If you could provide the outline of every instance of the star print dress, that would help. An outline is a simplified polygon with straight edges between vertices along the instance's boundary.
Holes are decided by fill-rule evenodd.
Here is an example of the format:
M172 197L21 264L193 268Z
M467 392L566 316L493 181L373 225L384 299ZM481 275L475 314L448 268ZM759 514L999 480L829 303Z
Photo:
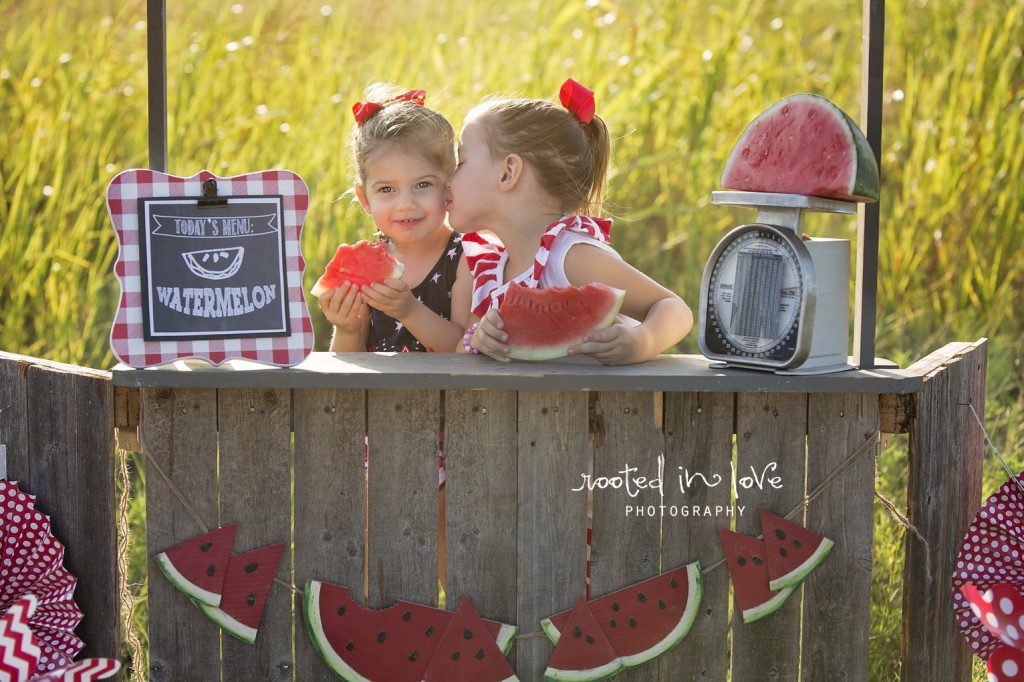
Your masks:
M436 264L423 280L412 291L413 295L430 309L447 320L451 320L451 295L463 249L461 234L453 231ZM367 342L367 350L371 352L426 352L433 350L426 347L397 320L371 307L370 327Z

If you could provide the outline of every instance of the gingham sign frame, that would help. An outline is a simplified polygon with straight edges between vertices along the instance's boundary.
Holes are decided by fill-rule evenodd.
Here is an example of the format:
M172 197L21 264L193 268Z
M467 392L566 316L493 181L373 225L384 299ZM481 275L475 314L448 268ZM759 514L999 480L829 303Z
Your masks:
M286 170L269 170L222 178L205 169L187 178L145 169L129 169L120 173L111 180L107 190L107 206L118 240L119 252L113 269L121 290L120 301L111 329L110 346L113 353L125 365L137 368L159 365L185 358L197 358L218 365L229 359L242 358L279 366L292 366L304 360L311 353L314 343L314 334L302 286L305 262L301 252L300 237L309 202L308 187L297 174ZM218 197L280 195L283 199L283 223L289 315L291 332L289 336L199 340L144 340L138 199L158 197L202 197L202 183L211 178L216 180Z

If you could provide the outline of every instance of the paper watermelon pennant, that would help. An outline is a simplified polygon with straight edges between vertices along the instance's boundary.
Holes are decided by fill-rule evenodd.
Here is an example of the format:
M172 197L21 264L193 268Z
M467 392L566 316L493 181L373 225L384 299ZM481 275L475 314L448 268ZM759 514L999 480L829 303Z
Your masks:
M196 602L215 607L220 606L225 577L237 524L232 523L202 534L168 549L154 556L154 561L168 580L179 590Z

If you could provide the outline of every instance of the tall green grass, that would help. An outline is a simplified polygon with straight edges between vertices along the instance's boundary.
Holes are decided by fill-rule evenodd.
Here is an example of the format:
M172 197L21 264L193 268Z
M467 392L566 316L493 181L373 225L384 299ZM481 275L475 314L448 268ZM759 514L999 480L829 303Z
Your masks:
M443 0L393 3L251 2L169 3L170 172L188 175L204 167L222 175L272 167L292 168L306 179L313 194L302 246L313 271L341 241L369 235L372 224L343 194L350 183L342 145L352 122L349 108L370 80L384 79L428 90L428 102L459 124L464 113L485 94L498 91L552 97L567 74L592 87L615 139L612 203L615 241L625 257L696 305L704 260L726 230L752 214L709 205L724 159L744 125L766 105L793 91L812 91L827 95L856 118L859 114L861 3L856 0L736 0L730 3L678 2L465 3ZM878 332L878 354L905 364L950 341L990 337L988 426L1017 469L1022 468L1022 376L1024 195L1024 4L1020 0L970 1L890 1L887 22ZM85 0L72 4L48 0L0 1L0 348L103 368L113 363L106 341L118 294L111 270L117 252L102 196L117 171L146 164L145 5L140 1ZM872 632L872 676L892 680L898 673L903 533L880 509L877 517ZM899 442L881 457L879 489L899 500L905 484L905 445ZM853 220L814 216L807 231L822 236L856 237ZM326 349L329 328L313 306L319 349ZM984 484L989 493L1002 479L990 466ZM697 352L693 335L677 350Z

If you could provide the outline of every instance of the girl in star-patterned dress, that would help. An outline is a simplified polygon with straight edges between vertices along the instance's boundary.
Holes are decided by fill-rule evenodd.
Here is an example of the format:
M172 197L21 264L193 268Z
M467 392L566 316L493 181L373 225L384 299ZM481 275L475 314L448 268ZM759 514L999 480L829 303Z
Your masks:
M401 278L363 286L345 283L319 296L319 304L334 328L330 351L425 352L454 352L468 322L472 281L462 249L461 236L447 224L448 180L455 167L453 126L440 114L425 106L422 89L402 93L388 84L374 84L367 89L367 100L353 106L356 123L349 140L349 147L356 176L354 191L363 209L373 218L380 240L386 243L391 254L406 267Z

